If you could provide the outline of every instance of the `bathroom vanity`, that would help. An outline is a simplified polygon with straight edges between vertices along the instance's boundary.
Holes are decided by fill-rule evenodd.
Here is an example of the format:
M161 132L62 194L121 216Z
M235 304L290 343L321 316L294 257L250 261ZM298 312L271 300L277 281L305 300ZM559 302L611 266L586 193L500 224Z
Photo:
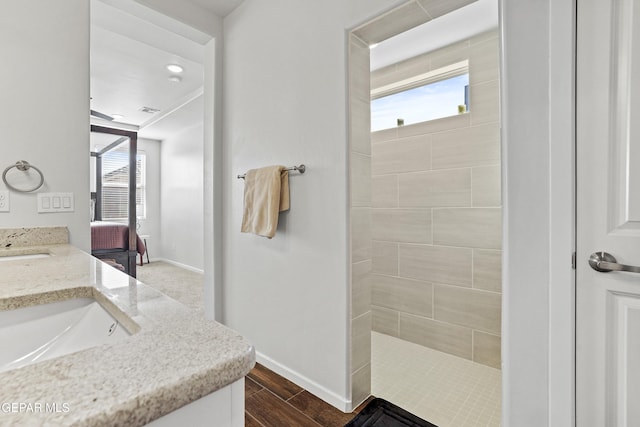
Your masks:
M7 244L7 233L0 228L0 335L6 337L0 346L0 353L9 354L9 348L18 356L0 362L0 425L167 426L182 425L244 426L244 377L256 363L254 349L246 339L221 324L206 319L168 297L68 244L56 244L60 239L11 241ZM20 350L21 343L34 340L36 349ZM68 320L69 330L57 319L60 315L83 321ZM54 327L55 322L63 326L57 333ZM70 339L70 331L81 330Z

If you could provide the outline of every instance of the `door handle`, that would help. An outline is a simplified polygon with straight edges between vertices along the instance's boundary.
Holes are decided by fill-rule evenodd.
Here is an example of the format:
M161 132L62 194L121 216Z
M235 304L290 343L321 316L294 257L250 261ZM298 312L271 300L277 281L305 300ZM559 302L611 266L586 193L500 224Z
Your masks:
M589 265L595 270L600 272L623 271L627 272L640 273L640 267L636 266L631 266L617 263L615 257L608 253L603 251L592 253L589 259Z

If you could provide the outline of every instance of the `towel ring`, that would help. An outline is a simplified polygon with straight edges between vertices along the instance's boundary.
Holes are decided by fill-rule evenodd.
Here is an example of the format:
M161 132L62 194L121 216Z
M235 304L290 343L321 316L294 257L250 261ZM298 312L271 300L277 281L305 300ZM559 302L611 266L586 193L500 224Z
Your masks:
M8 188L14 191L26 193L35 191L39 189L44 183L44 176L41 170L34 166L29 164L27 161L21 160L6 168L3 173L2 176L3 181ZM40 176L40 181L37 186L32 189L25 190L19 189L15 187L8 183L6 176L7 172L13 168L15 168L21 171L26 172L30 169L36 170Z

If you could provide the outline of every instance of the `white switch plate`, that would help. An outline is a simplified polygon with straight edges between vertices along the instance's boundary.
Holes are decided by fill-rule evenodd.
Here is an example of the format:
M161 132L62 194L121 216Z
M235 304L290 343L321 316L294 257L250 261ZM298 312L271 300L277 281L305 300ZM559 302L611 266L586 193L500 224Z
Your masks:
M9 191L3 190L1 191L0 192L0 212L9 212L10 210L10 198Z
M74 211L74 197L73 193L37 193L38 213L72 212Z

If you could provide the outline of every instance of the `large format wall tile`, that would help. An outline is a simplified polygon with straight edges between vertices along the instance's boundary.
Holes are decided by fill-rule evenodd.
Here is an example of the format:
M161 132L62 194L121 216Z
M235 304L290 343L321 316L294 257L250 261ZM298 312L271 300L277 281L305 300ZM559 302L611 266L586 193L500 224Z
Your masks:
M372 275L372 304L378 306L390 309L428 317L432 317L432 297L433 287L431 283L415 280L393 277L377 275Z
M351 206L370 207L372 202L372 190L371 167L371 157L363 154L352 152L350 161L351 165L350 171L351 193Z
M398 243L392 242L388 242L372 241L372 272L374 273L392 276L398 276Z
M471 329L408 314L400 313L400 338L441 351L468 359L472 359L472 333Z
M462 128L469 127L470 125L470 114L457 114L451 116L405 126L397 127L397 132L398 138L403 138L430 134Z
M371 72L371 88L379 88L386 85L393 84L399 81L427 72L431 70L431 62L428 57L421 55L422 56L413 57L395 64Z
M471 247L497 249L501 249L501 208L442 208L433 210L433 243L439 245Z
M431 145L429 136L418 136L373 144L372 149L372 167L373 175L429 170L431 167Z
M469 59L470 53L470 44L469 40L464 40L434 51L431 60L432 68L436 69L467 60ZM451 0L444 0L449 1Z
M445 169L491 165L500 163L499 125L496 123L453 130L432 135L432 169Z
M501 286L502 280L501 271L502 265L501 261L502 255L502 251L496 250L474 249L473 258L473 288L496 292L501 292Z
M372 330L378 332L397 337L399 336L399 312L397 311L373 305L372 308Z
M500 368L501 217L499 107L499 32L492 30L471 38L373 72L370 87L375 88L467 59L470 73L470 112L429 121L379 131L371 133L373 234L372 249L371 309L373 330L395 336L494 367ZM470 0L419 0L422 5L436 13L456 8ZM429 222L415 212L421 209L432 214ZM403 210L413 213L413 217L401 214ZM438 288L438 300L433 296Z
M351 284L352 288L351 292L352 298L352 312L351 317L355 318L371 310L371 280L372 260L366 260L352 264L352 277Z
M357 370L369 363L371 359L371 323L372 319L370 311L368 313L356 318L351 321L352 351L352 363L351 367L352 371Z
M381 175L379 176L375 176L371 179L372 183L372 207L377 208L391 208L398 207L398 175Z
M477 331L473 331L473 359L475 362L483 364L499 369L501 368L501 340L500 336L485 333Z
M355 30L354 34L368 44L374 44L406 31L414 27L425 23L432 19L430 15L421 7L416 2L410 2L402 6L396 8L362 27ZM436 9L440 10L441 7Z
M485 37L474 38L471 42L471 51L470 62L471 66L470 81L470 85L474 85L480 83L492 80L499 80L499 35L497 31L491 31L484 34Z
M498 165L478 167L472 169L472 205L475 207L497 207L501 206L501 168L499 164Z
M351 377L352 391L352 402L356 405L362 402L370 396L371 386L371 365L370 363L352 373Z
M441 321L483 331L500 334L501 320L501 295L496 293L443 285L434 285L434 318Z
M434 171L411 173L399 175L399 203L400 207L435 207L458 206L471 206L471 169L454 169L450 170Z
M362 101L369 102L370 98L370 79L357 78L370 71L370 54L368 45L358 38L351 35L350 40L349 65L352 70L350 73L350 99L353 100L357 99Z
M468 5L475 2L477 0L417 0L425 9L432 18L436 18Z
M371 133L371 141L372 145L378 143L398 139L398 127L393 127L395 128L386 129L374 132Z
M371 258L371 232L372 228L371 217L371 208L365 207L353 207L351 210L351 251L352 263L354 263L367 260Z
M486 123L490 123L499 121L499 80L490 81L476 84L470 86L470 93L469 97L470 101L471 124L474 126Z
M467 248L458 248L422 245L415 245L401 244L399 251L399 273L401 277L411 278L436 283L443 283L466 287L472 287L472 250Z
M350 111L350 133L351 151L369 155L371 154L371 125L370 102L359 99L353 98L349 101L351 102Z
M431 211L428 209L373 209L372 220L373 225L372 236L373 240L419 243L431 243L432 238L431 233Z

